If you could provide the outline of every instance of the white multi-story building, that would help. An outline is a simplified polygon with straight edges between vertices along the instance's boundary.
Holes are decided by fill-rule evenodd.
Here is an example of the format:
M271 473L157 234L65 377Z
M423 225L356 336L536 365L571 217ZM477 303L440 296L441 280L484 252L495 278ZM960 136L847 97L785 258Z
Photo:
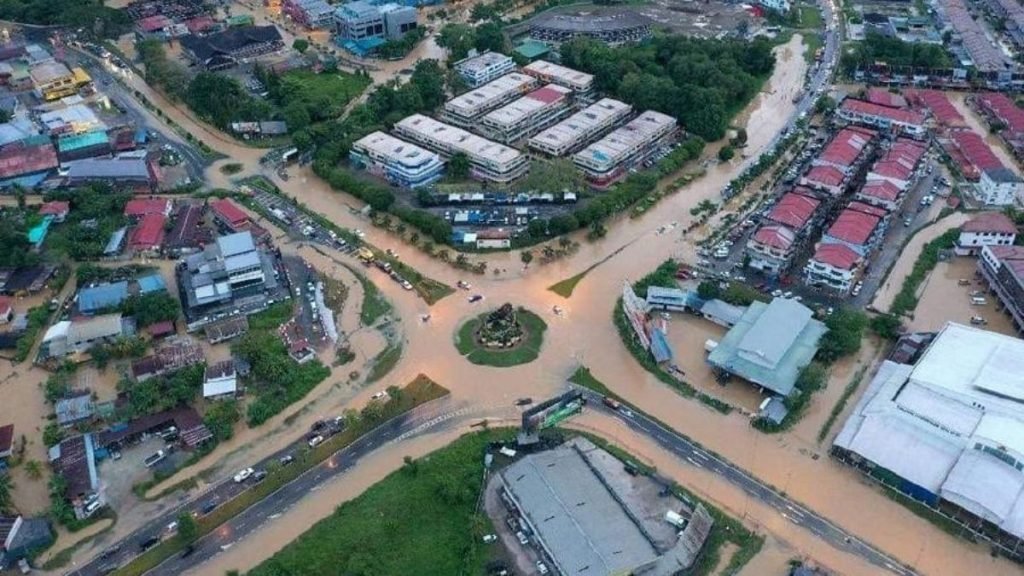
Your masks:
M594 75L582 72L543 60L537 60L524 67L523 72L545 83L554 83L573 90L579 99L586 100L592 93L594 89Z
M594 139L602 135L628 117L632 110L631 106L615 99L604 98L551 127L530 138L528 145L532 150L557 157L571 153L587 145Z
M519 73L510 73L486 84L463 94L446 102L441 116L444 121L466 128L474 127L482 115L522 96L535 87L537 83L533 77Z
M459 153L465 154L470 162L472 175L479 179L508 184L528 172L529 164L527 156L512 148L483 138L460 128L449 125L423 115L415 114L398 122L394 127L397 134L429 148L446 157Z
M515 64L512 58L503 54L488 51L481 54L469 57L454 63L454 70L473 88L481 86L514 70Z
M1013 246L1017 233L1016 225L1008 216L1000 212L983 212L974 217L962 226L954 251L959 255L971 255L979 253L984 246Z
M842 294L848 293L852 287L862 260L862 256L849 247L843 244L820 243L815 252L804 268L805 281L808 285L827 288Z
M989 206L1010 206L1022 199L1022 190L1024 190L1024 184L1020 178L1007 168L1003 167L983 170L978 184L975 188L975 196L977 200Z
M792 256L796 239L796 235L792 229L779 224L764 224L751 237L746 246L746 254L750 257L749 266L771 276L778 275L786 265Z
M549 84L483 116L480 123L481 129L487 136L497 141L507 144L517 141L553 124L563 118L571 112L572 90L555 84Z
M631 167L645 158L654 148L656 144L673 133L677 127L675 118L656 111L645 111L624 126L615 130L603 138L595 142L573 156L574 163L584 172L591 185L598 188L604 188L612 184Z
M414 144L410 144L385 133L376 131L353 143L349 158L355 163L401 187L414 188L430 184L441 178L443 171L444 163L436 153L424 149Z
M791 3L787 0L759 0L759 4L764 7L782 14L787 14L791 8Z

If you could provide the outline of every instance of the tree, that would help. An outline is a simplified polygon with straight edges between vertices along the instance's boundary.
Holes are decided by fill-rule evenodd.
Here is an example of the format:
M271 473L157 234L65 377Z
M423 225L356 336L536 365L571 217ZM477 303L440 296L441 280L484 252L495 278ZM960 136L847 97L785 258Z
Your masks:
M711 281L702 281L698 286L697 292L699 297L704 300L710 300L718 298L720 294L720 290L717 284Z
M730 145L726 145L721 148L718 153L718 159L723 162L728 162L735 156L735 152L734 148Z
M820 339L817 356L822 362L829 363L859 350L864 329L868 324L867 316L858 311L846 309L838 309L830 316L826 318L825 324L829 331Z
M532 261L534 257L532 251L528 250L524 250L520 252L520 258L524 265L528 266Z
M178 301L165 291L158 291L129 297L121 306L121 312L128 316L133 316L140 328L164 321L172 321L177 318L179 311Z
M469 176L470 168L470 162L468 156L462 152L456 152L450 159L448 165L448 173L452 178L461 180L465 179Z
M476 37L475 42L475 48L480 52L492 51L495 52L503 52L506 47L506 40L500 23L491 21L481 25L476 28L475 33Z
M449 54L448 60L451 62L463 59L467 56L470 50L476 46L476 34L474 30L471 26L463 24L447 24L441 30L437 37L436 41L439 46L448 50Z
M28 477L33 480L40 480L43 475L43 469L41 463L37 460L32 459L25 462L25 470Z
M6 513L13 509L13 499L10 491L13 489L13 483L9 474L5 473L0 473L0 513Z
M193 542L198 537L198 526L192 514L187 512L183 512L178 515L177 520L178 525L177 530L177 537L179 541L185 544Z
M828 113L834 110L837 105L834 99L828 95L821 95L815 103L815 111L820 114Z
M571 192L576 192L585 188L585 183L581 172L576 169L571 159L567 158L559 158L548 161L540 161L536 160L531 164L529 172L518 187L522 190L528 192L554 193Z
M890 340L898 340L902 327L899 317L891 314L882 314L871 319L870 324L871 330L881 337Z
M309 42L307 40L300 38L296 38L292 44L292 48L299 52L300 54L304 54L308 50L309 46Z
M746 129L741 127L737 130L736 135L731 141L732 145L737 147L741 147L746 145L748 139L748 135Z

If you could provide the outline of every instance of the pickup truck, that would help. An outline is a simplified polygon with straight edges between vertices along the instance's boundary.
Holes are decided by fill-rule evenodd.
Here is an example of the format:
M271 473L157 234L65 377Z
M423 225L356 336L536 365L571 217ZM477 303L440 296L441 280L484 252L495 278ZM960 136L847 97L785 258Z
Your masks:
M158 450L157 452L144 459L144 463L147 468L152 467L166 458L166 454L164 450Z

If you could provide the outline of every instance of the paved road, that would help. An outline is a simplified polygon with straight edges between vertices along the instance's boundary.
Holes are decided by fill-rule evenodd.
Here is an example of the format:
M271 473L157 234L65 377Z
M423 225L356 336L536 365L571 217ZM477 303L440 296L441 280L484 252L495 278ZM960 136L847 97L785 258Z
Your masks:
M601 402L601 396L587 389L580 388L588 400L588 407L620 419L632 430L650 438L663 448L693 466L707 470L724 480L742 489L751 497L775 509L790 522L807 530L837 549L855 555L880 568L902 576L912 576L914 571L854 536L812 511L789 499L782 494L745 471L709 452L696 443L640 413L624 408L616 411L608 408Z
M187 557L174 556L149 574L177 575L189 568L195 567L282 513L323 484L356 465L359 460L377 448L389 442L414 436L442 425L449 425L469 416L473 410L466 408L457 409L450 398L444 398L420 406L405 414L388 421L304 473L272 495L254 505L195 543L194 552ZM95 558L75 570L68 572L66 576L99 576L125 564L140 553L140 544L153 536L164 534L167 525L183 513L200 513L204 506L212 502L222 504L251 487L249 483L236 483L230 478L224 478L206 491L167 511L121 540L119 549L105 558ZM304 436L287 448L252 466L258 469L304 446Z

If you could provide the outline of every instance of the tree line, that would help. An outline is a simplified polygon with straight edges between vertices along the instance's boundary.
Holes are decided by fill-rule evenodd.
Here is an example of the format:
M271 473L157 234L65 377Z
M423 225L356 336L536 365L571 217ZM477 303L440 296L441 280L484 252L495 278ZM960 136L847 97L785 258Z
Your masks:
M775 61L770 41L760 38L753 41L696 39L679 36L658 35L643 44L614 47L589 39L579 39L563 44L560 49L561 61L565 66L594 74L596 90L628 103L640 110L654 110L676 117L687 131L710 141L723 137L733 116L754 97L774 67Z
M878 62L883 62L893 67L936 68L947 68L952 65L952 61L942 45L911 43L872 32L868 32L864 41L852 43L852 49L844 50L840 62L841 68L845 74L852 75L855 70L868 67Z

